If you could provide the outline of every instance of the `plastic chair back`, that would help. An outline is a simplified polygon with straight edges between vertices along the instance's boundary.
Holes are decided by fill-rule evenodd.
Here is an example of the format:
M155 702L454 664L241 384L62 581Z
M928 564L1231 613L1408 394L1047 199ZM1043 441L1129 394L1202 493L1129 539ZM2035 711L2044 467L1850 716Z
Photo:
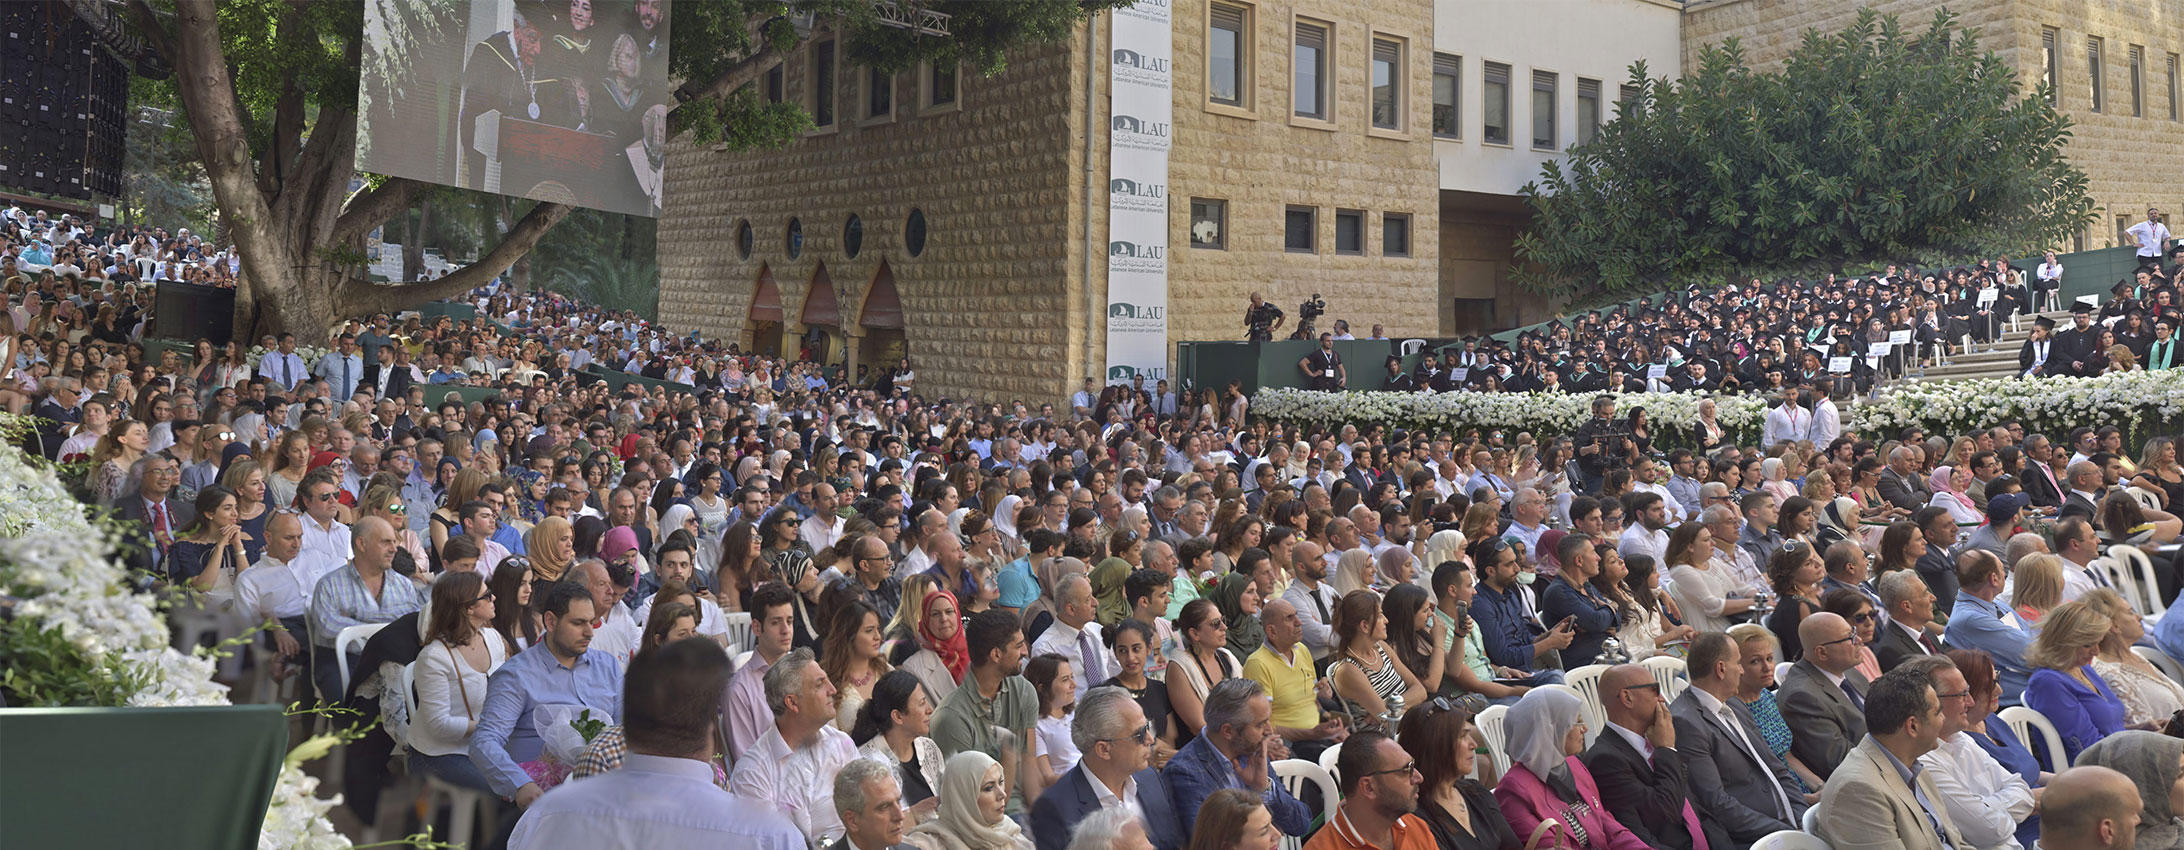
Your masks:
M1604 728L1605 721L1604 706L1598 690L1599 680L1610 667L1604 665L1594 664L1579 667L1568 671L1565 677L1565 685L1577 693L1582 701L1584 709L1584 719L1587 726L1586 740L1588 747Z
M2042 758L2051 772L2069 768L2070 764L2059 732L2049 719L2036 710L2025 706L2012 706L2001 709L1999 716L2030 750Z
M333 700L338 701L344 697L350 687L352 672L349 668L348 656L353 645L359 653L367 641L387 624L381 623L347 626L337 634L335 645L337 671L342 694L334 695Z
M1784 830L1766 835L1752 845L1752 850L1830 850L1829 846L1815 834L1799 831Z

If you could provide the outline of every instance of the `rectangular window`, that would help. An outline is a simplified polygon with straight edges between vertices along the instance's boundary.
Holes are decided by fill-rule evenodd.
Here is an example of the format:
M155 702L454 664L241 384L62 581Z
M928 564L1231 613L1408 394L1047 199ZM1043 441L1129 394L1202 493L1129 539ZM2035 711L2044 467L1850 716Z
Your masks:
M1406 213L1383 213L1383 255L1391 257L1410 257L1410 234L1411 216Z
M2143 79L2144 69L2144 48L2137 45L2130 45L2128 49L2128 65L2130 88L2131 107L2133 117L2144 117Z
M1215 103L1241 107L1247 76L1246 64L1248 11L1242 7L1216 3L1211 7L1208 37L1208 61L1207 84L1208 98Z
M2089 37L2087 44L2088 67L2091 86L2091 96L2090 111L2097 113L2103 111L2104 105L2103 62L2102 57L2102 39L2098 37Z
M2057 68L2060 31L2052 27L2044 27L2042 33L2041 47L2042 75L2042 84L2048 88L2047 98L2051 107L2058 104L2058 77Z
M814 47L812 57L813 102L812 115L815 126L821 127L832 126L835 122L836 94L836 70L835 66L836 44L832 39L817 43Z
M2171 53L2166 56L2166 77L2168 101L2168 119L2174 121L2179 120L2179 82L2178 78L2180 61L2177 54Z
M1285 215L1285 251L1302 253L1317 253L1316 240L1316 208L1307 206L1288 206Z
M928 96L929 106L942 106L954 104L958 96L958 67L951 64L944 67L936 65L929 68Z
M1578 78L1576 102L1577 108L1577 119L1574 142L1578 144L1588 143L1596 136L1602 117L1600 90L1601 86L1600 81Z
M1360 210L1345 210L1337 209L1335 217L1335 250L1336 254L1355 255L1363 253L1364 230L1364 212Z
M1299 20L1295 26L1293 53L1294 76L1293 85L1293 111L1296 116L1323 120L1328 117L1326 103L1328 27Z
M1372 43L1371 72L1372 98L1372 127L1383 129L1401 129L1403 104L1402 91L1404 83L1402 45L1394 41L1375 38Z
M1193 248L1225 250L1226 201L1220 199L1192 198L1190 204L1191 223L1190 228L1190 243Z
M1460 108L1461 73L1461 57L1436 53L1434 59L1433 82L1433 112L1432 121L1433 131L1436 136L1453 139L1460 138L1461 113Z
M769 103L781 103L785 96L785 76L783 64L777 63L765 73L764 92Z
M1619 92L1617 104L1619 115L1631 108L1638 100L1640 93L1639 87L1628 84L1621 84L1619 88Z
M2119 214L2115 216L2116 240L2114 244L2121 245L2135 244L2136 240L2129 233L2129 229L2134 222L2131 216Z
M894 79L892 75L875 69L868 69L866 98L867 118L884 118L892 115L893 109Z
M1558 99L1557 95L1558 75L1552 72L1535 71L1533 75L1532 117L1533 135L1532 144L1535 149L1551 150L1557 148L1557 125Z
M1510 143L1510 65L1488 62L1483 64L1483 117L1482 138L1485 143L1506 145Z

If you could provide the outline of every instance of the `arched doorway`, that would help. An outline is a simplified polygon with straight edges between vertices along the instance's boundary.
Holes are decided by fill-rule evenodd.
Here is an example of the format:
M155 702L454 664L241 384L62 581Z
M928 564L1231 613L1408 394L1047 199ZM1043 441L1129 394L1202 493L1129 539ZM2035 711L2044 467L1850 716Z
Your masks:
M808 358L823 364L841 364L844 360L845 352L840 305L832 280L822 262L815 270L806 294L800 316L800 323L805 329L802 338L804 348L808 350Z
M768 266L762 265L757 278L747 326L748 343L746 350L752 353L770 357L779 357L782 351L785 312L782 305L780 293Z
M894 367L907 355L906 324L900 299L890 265L883 259L867 290L859 316L862 337L852 369L860 365L868 368L867 382Z

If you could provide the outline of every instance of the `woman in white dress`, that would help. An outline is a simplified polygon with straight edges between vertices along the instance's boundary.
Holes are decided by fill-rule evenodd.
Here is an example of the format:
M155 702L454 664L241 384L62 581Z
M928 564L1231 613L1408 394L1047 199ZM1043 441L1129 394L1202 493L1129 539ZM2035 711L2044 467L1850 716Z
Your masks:
M1687 522L1672 532L1667 552L1669 596L1684 615L1686 624L1699 631L1725 631L1731 623L1731 616L1750 610L1755 601L1737 590L1737 580L1728 570L1713 563L1714 541L1702 522Z
M2092 667L2110 686L2124 706L2127 727L2159 730L2178 711L2184 708L2184 688L2129 648L2146 636L2143 621L2123 598L2112 589L2096 588L2084 596L2111 617L2111 630L2100 644Z

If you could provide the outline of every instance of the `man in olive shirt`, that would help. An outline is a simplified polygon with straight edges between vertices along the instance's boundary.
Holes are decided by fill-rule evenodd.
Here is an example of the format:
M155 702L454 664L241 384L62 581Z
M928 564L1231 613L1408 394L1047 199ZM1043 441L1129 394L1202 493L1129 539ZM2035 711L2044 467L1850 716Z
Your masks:
M1014 769L1018 782L1011 785L1009 811L1013 813L1024 810L1021 778L1031 775L1036 748L1031 731L1038 717L1035 689L1019 674L1028 648L1017 617L1005 611L990 610L973 615L965 625L967 647L973 663L962 685L939 708L932 721L931 736L947 758L967 750L977 750ZM1013 734L1013 741L1004 741L995 732L997 726Z
M1271 720L1276 732L1290 744L1294 757L1316 761L1322 751L1346 737L1341 718L1321 714L1317 699L1317 676L1313 660L1301 642L1302 624L1296 608L1288 601L1278 599L1267 604L1261 611L1266 640L1244 663L1243 674L1263 685L1272 700Z

